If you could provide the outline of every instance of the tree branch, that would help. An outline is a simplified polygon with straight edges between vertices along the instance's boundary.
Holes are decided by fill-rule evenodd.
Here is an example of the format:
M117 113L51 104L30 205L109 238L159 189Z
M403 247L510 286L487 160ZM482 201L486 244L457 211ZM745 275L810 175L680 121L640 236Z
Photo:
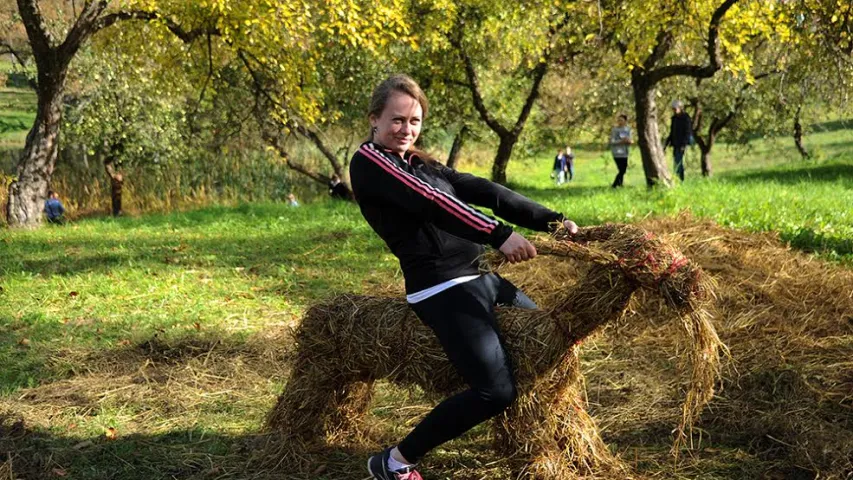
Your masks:
M474 106L483 121L500 137L504 137L510 134L510 131L495 118L488 110L484 102L481 92L478 78L472 60L462 45L461 38L455 38L448 36L451 45L456 49L463 61L468 82L467 86L472 96ZM462 25L457 25L457 28L461 29Z
M14 57L21 67L26 67L26 61L22 53L14 48L9 42L5 41L0 41L0 54L10 54Z
M65 39L59 47L60 58L67 58L69 61L84 42L97 30L94 28L99 17L108 6L108 0L100 0L96 1L90 1L85 4L80 14L76 19L74 24L68 33Z
M288 121L286 126L312 142L315 146L331 164L334 171L342 178L344 177L343 169L336 155L330 150L317 133L309 128L294 121ZM244 51L240 49L238 56L244 64L249 72L253 80L254 87L257 93L264 96L269 102L278 107L284 109L283 105L271 96L264 86L259 74L253 69ZM309 171L304 167L296 165L293 169L305 174L318 181L324 182L328 182L329 178L319 174ZM281 153L283 152L279 139L271 135L262 128L266 140ZM288 158L285 153L284 158ZM287 164L290 165L289 159Z
M44 55L48 55L53 47L54 40L46 26L38 4L38 0L17 0L18 9L25 27L29 40L36 58Z
M193 110L188 116L189 118L193 119L200 109L207 88L210 81L214 74L212 54L212 46L211 37L208 33L207 38L208 68L208 71L199 94L199 97Z
M552 42L555 35L567 24L569 19L568 14L564 14L562 18L557 24L553 25L549 28L548 38L548 42L541 56L544 61L540 61L533 70L533 83L517 120L511 132L516 136L520 135L527 120L534 104L539 94L539 89L541 82L548 70L550 57L552 50Z
M660 31L656 37L655 44L650 55L643 63L643 68L647 71L651 72L657 64L668 53L671 48L674 37L671 31L667 30Z
M185 30L181 25L168 18L161 16L158 12L140 11L122 11L105 15L96 21L94 25L94 32L108 27L120 21L132 20L159 21L163 23L166 27L171 32L185 43L191 43L199 37L205 35L218 36L222 33L215 27L201 27L189 30Z
M320 183L325 184L329 182L330 178L313 171L302 165L292 161L287 151L281 143L280 136L270 134L262 125L261 130L262 137L265 141L276 150L280 157L284 159L286 164L289 168L305 175Z
M675 76L706 77L712 77L722 66L722 56L719 43L719 27L722 20L728 11L738 0L725 0L714 12L709 23L708 38L706 49L708 56L708 65L670 65L649 71L646 75L647 80L653 85L667 78Z

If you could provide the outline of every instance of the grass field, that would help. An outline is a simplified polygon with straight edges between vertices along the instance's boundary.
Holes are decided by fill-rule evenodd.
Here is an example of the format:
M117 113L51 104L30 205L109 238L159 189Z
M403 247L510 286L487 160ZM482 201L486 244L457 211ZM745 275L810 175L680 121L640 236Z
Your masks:
M277 341L313 300L344 291L370 292L399 289L402 280L395 261L365 223L354 205L320 202L293 209L279 204L214 207L188 212L115 219L86 219L62 227L0 232L0 361L5 366L0 375L0 412L12 413L17 399L33 395L51 406L30 409L27 426L34 432L28 447L52 452L50 458L37 457L74 478L167 478L171 475L205 478L209 471L248 476L239 454L260 426L284 379L284 369L273 361ZM627 188L615 192L603 185L614 171L604 159L579 158L576 182L558 189L550 184L546 157L527 164L527 177L520 162L510 171L518 189L586 224L608 221L634 221L649 215L673 215L684 209L731 226L751 230L777 230L797 248L820 251L822 256L850 264L853 226L849 205L853 204L853 162L846 158L811 164L795 162L759 169L720 168L719 176L710 180L694 178L668 192L646 192L635 164L630 171ZM169 376L149 400L122 395L128 383L117 378L156 369L171 365ZM219 348L229 361L215 368L203 368L204 357ZM162 352L163 364L148 366L150 352ZM386 411L388 427L394 431L394 417L379 400L378 412ZM740 471L707 478L750 478ZM190 372L213 376L219 370L222 380L194 377ZM107 441L112 431L121 435L121 441ZM462 447L477 449L477 442Z
M0 397L0 478L8 471L25 478L126 479L185 478L337 478L323 474L301 477L255 465L259 429L286 377L286 367L281 361L288 332L311 302L338 292L399 292L402 280L396 261L362 219L356 205L321 201L294 208L279 204L257 204L120 218L90 218L32 231L0 230ZM550 156L511 162L509 173L514 188L586 225L608 221L627 222L685 212L745 231L776 232L795 249L817 253L817 259L847 268L853 265L853 129L818 132L806 138L819 160L804 162L797 157L788 139L761 141L750 152L717 147L714 178L699 178L697 151L688 155L688 181L668 191L646 191L637 157L632 157L625 188L614 192L608 185L616 173L610 157L599 152L578 151L575 181L557 188L549 178ZM723 448L688 465L673 465L660 445L644 444L627 453L644 475L660 478L757 479L768 470L751 452ZM479 428L473 435L439 450L427 479L475 478L486 432ZM383 440L397 438L426 407L417 397L385 386L372 409ZM0 90L0 139L0 147L19 144L32 118L20 91ZM364 450L331 450L329 461L362 467ZM593 343L587 353L603 362L608 354ZM463 169L486 173L481 167L463 164ZM465 470L471 476L447 477ZM363 478L360 470L350 478Z

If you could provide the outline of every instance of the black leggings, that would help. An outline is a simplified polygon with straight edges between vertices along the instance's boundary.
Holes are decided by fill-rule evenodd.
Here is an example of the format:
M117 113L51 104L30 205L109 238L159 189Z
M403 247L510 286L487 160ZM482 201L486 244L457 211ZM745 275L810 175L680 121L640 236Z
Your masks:
M611 187L621 187L623 184L623 179L627 169L628 163L628 158L624 158L614 157L618 172Z
M438 445L458 437L476 425L502 412L516 399L517 392L511 364L499 332L494 309L497 304L522 308L538 308L529 298L508 281L492 273L453 287L425 300L411 305L412 309L423 322L433 330L452 364L470 388L446 399L433 409L398 446L400 453L411 462L417 462L427 453Z

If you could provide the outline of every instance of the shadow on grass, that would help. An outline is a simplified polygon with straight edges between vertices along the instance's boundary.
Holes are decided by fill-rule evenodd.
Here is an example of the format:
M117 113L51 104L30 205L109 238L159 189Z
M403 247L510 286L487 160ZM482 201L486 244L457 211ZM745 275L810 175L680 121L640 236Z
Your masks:
M853 185L853 164L831 164L815 166L809 163L805 163L800 166L782 170L776 170L748 171L740 173L728 173L719 177L727 182L742 181L758 181L773 182L792 185L807 182L841 182Z
M282 462L281 452L288 450L289 438L243 426L240 433L229 435L209 417L190 419L210 414L211 406L203 400L226 390L240 392L238 399L250 399L255 405L251 411L241 411L225 405L219 406L221 415L234 415L245 424L255 424L269 403L268 380L284 377L285 361L270 362L271 355L284 348L280 340L240 342L208 333L167 341L154 338L132 345L94 354L87 359L86 371L65 380L29 389L0 403L0 473L11 478L72 478L82 480L113 478L144 480L182 478L202 479L273 478L291 480L361 479L366 475L365 464L368 455L377 451L379 439L351 444L318 445L298 452L302 457L296 466L292 459ZM139 412L142 427L160 432L138 432L122 434L121 430L107 430L111 416L98 408L105 401ZM445 479L448 472L457 480L481 478L473 474L454 474L470 457L472 448L465 448L468 458L460 460L458 454L433 456L434 475L424 475L427 480ZM77 434L68 424L75 421L105 424L103 433ZM478 458L489 445L478 436L473 447ZM53 423L49 428L27 424L25 418L37 418L40 425ZM105 414L103 421L88 419ZM187 428L186 424L202 425L197 428ZM183 389L192 384L194 391Z
M290 438L245 427L237 434L229 434L209 418L188 419L208 413L209 405L198 401L225 388L243 392L242 398L266 387L267 378L282 377L283 361L270 368L270 352L278 349L280 342L262 343L242 342L215 333L165 341L155 337L133 345L95 354L88 359L88 369L75 379L32 389L0 403L0 471L10 478L139 479L225 479L274 478L288 480L364 479L366 457L397 436L382 420L367 440L354 444L321 445L299 452L301 468L282 461L281 452L288 449ZM674 464L669 453L672 423L666 418L647 419L615 435L605 435L609 444L645 478L645 474L659 478L690 478L739 479L769 478L814 479L815 473L796 466L790 452L762 434L769 424L759 423L759 429L733 431L727 421L713 422L717 415L712 409L705 412L711 422L702 422L703 448L690 453L688 465ZM507 480L514 479L508 459L497 455L492 449L486 425L430 454L422 471L426 480L467 480L482 479ZM106 400L138 411L161 402L164 407L150 415L139 415L145 432L127 433L76 434L67 422L99 415L96 405L102 403L107 388L116 395ZM396 411L392 421L406 430L418 419L418 410ZM268 398L256 398L256 411L230 414L245 417L264 415L261 409L270 408ZM197 386L195 394L179 388L195 378L213 379L214 383ZM50 428L28 426L21 412L43 424L53 422ZM382 411L393 411L393 395L380 402ZM144 381L137 380L142 362L148 369ZM768 395L775 395L775 382L766 382ZM77 416L63 419L62 411L73 410ZM746 402L745 407L766 408L764 404ZM160 388L149 388L146 383L156 384ZM188 428L187 423L201 426Z
M829 121L811 124L809 127L812 130L816 132L832 132L836 131L843 130L853 129L853 119L839 119L837 120Z
M793 232L782 232L779 237L788 243L793 247L806 252L833 252L838 255L848 255L853 254L853 238L845 238L829 236L818 232L811 228L802 227Z
M552 199L557 198L565 198L594 196L610 192L619 191L613 189L610 184L594 186L581 186L570 183L563 186L552 185L544 188L516 184L509 182L506 186L516 192L535 200L540 200L546 198ZM639 186L626 186L622 188L629 190L639 188Z
M131 434L110 440L104 435L98 437L60 436L44 430L29 428L21 420L0 415L0 473L6 465L10 478L32 479L71 478L80 480L124 479L128 480L187 479L232 479L261 478L295 480L361 479L366 475L365 460L371 452L366 448L327 446L315 454L324 460L313 473L301 473L276 464L274 444L286 440L270 435L227 435L200 429L180 430L159 434Z

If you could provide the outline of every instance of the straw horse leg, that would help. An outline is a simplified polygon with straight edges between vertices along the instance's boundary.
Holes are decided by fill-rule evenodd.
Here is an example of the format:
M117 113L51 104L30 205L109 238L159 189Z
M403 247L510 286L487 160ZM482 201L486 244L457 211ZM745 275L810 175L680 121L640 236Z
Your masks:
M564 359L553 376L549 380L537 383L532 390L522 393L512 407L493 422L496 450L517 460L519 478L542 480L558 478L571 478L584 475L607 468L620 470L618 459L612 455L600 436L596 425L585 409L585 400L583 394L583 382L576 353L573 348Z
M275 407L271 412L267 420L267 426L295 442L313 444L324 441L327 420L334 415L337 408L336 401L344 389L344 385L337 373L313 364L304 368L295 367Z
M514 405L494 422L496 446L504 455L513 456L521 463L521 478L538 479L570 478L604 470L623 471L621 461L612 455L600 436L596 424L587 412L577 344L605 324L620 317L637 286L627 280L616 264L598 266L590 270L557 309L563 316L561 327L567 334L567 342L561 354L543 368L535 363L516 361L516 372L521 393ZM524 355L533 349L510 343L510 347L518 355ZM553 337L546 337L553 348L558 349Z
M365 379L363 380L352 380L344 384L342 388L336 391L332 403L332 411L326 423L326 433L329 439L349 441L357 440L366 436L367 430L364 420L374 393L374 379Z

